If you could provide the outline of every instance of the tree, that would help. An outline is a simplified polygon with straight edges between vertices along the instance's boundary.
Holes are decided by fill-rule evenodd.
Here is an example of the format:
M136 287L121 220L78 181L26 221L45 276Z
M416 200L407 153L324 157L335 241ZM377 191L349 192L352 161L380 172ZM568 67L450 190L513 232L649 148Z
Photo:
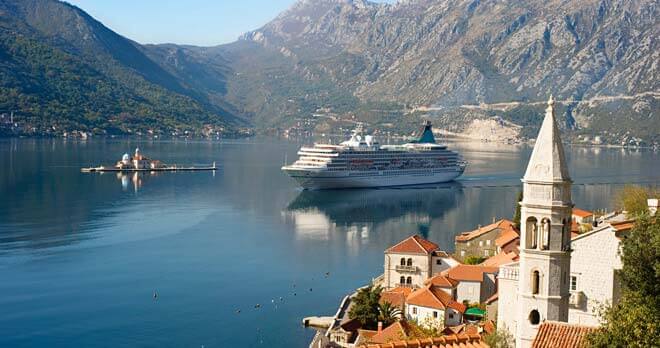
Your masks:
M485 343L491 348L509 348L513 347L514 340L512 335L506 330L497 329L499 330L485 336L484 339Z
M353 305L349 313L349 318L357 320L361 323L362 327L366 329L376 329L380 313L380 306L379 302L382 290L380 286L373 287L369 286L358 290L357 295L352 299Z
M648 211L648 205L647 200L650 198L657 197L659 193L654 188L647 188L635 185L626 185L622 190L618 191L615 198L617 207L619 209L625 210L630 216L634 216L647 213Z
M382 322L384 327L386 327L395 322L398 321L401 316L401 310L397 307L393 305L389 302L385 302L379 305L379 312L378 321Z
M521 208L520 203L523 199L523 192L521 189L518 193L516 207L515 205L515 210L514 214L513 221L514 226L518 229L520 229L521 212Z
M486 259L485 257L475 256L469 256L465 258L464 263L468 265L477 265L485 261Z
M660 293L660 215L653 216L643 215L636 220L635 225L629 236L622 240L620 252L623 265L620 275L622 282L622 297L620 301L612 306L604 308L601 314L602 325L599 329L587 336L588 343L593 347L647 347L656 346L660 339Z

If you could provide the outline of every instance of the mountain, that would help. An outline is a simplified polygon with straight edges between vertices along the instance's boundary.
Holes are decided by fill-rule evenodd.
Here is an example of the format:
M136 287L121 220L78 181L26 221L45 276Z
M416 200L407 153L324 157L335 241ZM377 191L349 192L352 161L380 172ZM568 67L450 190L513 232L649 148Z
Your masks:
M237 43L205 50L194 48L195 54L210 62L219 56L234 73L225 85L224 98L261 126L291 124L311 114L318 107L328 107L338 114L348 114L380 124L407 125L421 115L414 110L436 110L422 113L434 119L443 127L456 132L464 131L474 120L499 117L522 126L524 136L534 134L540 125L544 102L551 93L561 101L564 128L576 134L598 135L612 142L640 136L647 142L659 141L660 125L657 119L659 89L658 6L654 0L554 0L545 1L410 0L392 4L379 4L361 0L302 0L261 28L243 35Z
M249 125L258 129L308 128L325 133L361 120L384 132L406 134L416 128L422 118L429 118L448 133L480 137L532 137L538 130L547 98L552 93L558 101L562 128L576 140L633 144L660 144L659 99L660 26L657 0L402 0L395 4L374 3L363 0L301 0L261 28L245 34L234 43L211 47L176 45L140 45L114 33L76 7L53 0L0 0L0 112L16 108L29 115L35 124L126 132L132 129L198 129L206 124L227 125Z
M6 127L7 117L3 118L5 124L0 125L0 134L11 131L26 134L58 134L74 130L116 134L144 132L197 132L206 124L208 129L229 132L241 122L232 112L208 101L208 97L187 86L182 80L168 72L146 54L142 46L115 33L75 6L52 0L0 0L0 112L7 113L15 111L18 129Z
M564 126L569 129L586 129L595 133L628 132L659 140L660 124L657 118L660 77L658 37L660 33L658 3L652 0L551 0L547 1L413 0L391 4L377 4L362 0L302 0L260 29L245 35L243 39L280 52L291 60L301 72L307 73L307 82L322 78L349 91L362 102L393 102L409 105L437 105L451 110L466 104L474 105L506 102L543 102L552 94L564 103ZM539 127L541 119L536 109L543 108L542 103L528 112L519 107L500 113L504 118ZM464 109L457 116L463 126L470 123L460 116ZM436 113L439 118L455 111ZM489 116L489 110L482 110L481 115Z

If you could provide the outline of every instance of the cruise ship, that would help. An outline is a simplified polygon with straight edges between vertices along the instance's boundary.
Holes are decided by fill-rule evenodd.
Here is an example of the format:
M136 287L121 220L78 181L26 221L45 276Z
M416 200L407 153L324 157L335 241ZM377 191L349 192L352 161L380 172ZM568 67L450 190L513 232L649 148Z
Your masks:
M399 145L379 145L370 134L363 137L361 124L354 130L350 139L338 145L316 143L313 147L302 147L298 152L299 158L293 164L282 167L283 171L293 178L305 189L363 188L428 184L452 181L463 173L467 165L456 152L448 150L447 146L436 143L432 130L431 122L426 121L419 140Z

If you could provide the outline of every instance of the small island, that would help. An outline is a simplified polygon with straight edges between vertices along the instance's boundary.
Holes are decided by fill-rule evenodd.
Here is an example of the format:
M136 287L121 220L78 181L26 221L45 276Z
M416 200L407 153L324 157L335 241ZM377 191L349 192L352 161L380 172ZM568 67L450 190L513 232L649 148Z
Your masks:
M141 153L139 148L136 148L133 156L131 157L127 152L123 155L121 160L117 162L114 166L103 166L82 168L81 171L86 173L91 172L134 172L147 171L151 172L156 171L207 171L209 170L214 171L218 169L214 161L210 166L199 167L189 166L168 165L158 160L153 160L145 156Z

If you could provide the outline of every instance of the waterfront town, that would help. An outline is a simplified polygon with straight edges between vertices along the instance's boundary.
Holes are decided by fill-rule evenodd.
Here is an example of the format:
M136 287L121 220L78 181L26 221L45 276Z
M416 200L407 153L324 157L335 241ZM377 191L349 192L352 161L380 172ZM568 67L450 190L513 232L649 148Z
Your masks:
M621 299L621 280L619 276L622 265L620 245L635 227L636 217L625 211L593 212L575 207L571 199L571 180L556 120L552 96L548 102L545 116L523 179L523 192L517 216L512 220L502 219L456 235L453 253L445 251L443 247L419 235L413 235L384 250L383 274L373 279L370 284L342 298L334 317L306 317L303 324L318 328L309 348L336 347L386 348L391 347L531 347L584 347L586 336L601 325L599 314L603 305L615 304ZM654 217L658 208L658 198L645 200L647 214ZM365 313L365 303L377 301L376 318ZM499 337L498 344L489 343L489 337Z

